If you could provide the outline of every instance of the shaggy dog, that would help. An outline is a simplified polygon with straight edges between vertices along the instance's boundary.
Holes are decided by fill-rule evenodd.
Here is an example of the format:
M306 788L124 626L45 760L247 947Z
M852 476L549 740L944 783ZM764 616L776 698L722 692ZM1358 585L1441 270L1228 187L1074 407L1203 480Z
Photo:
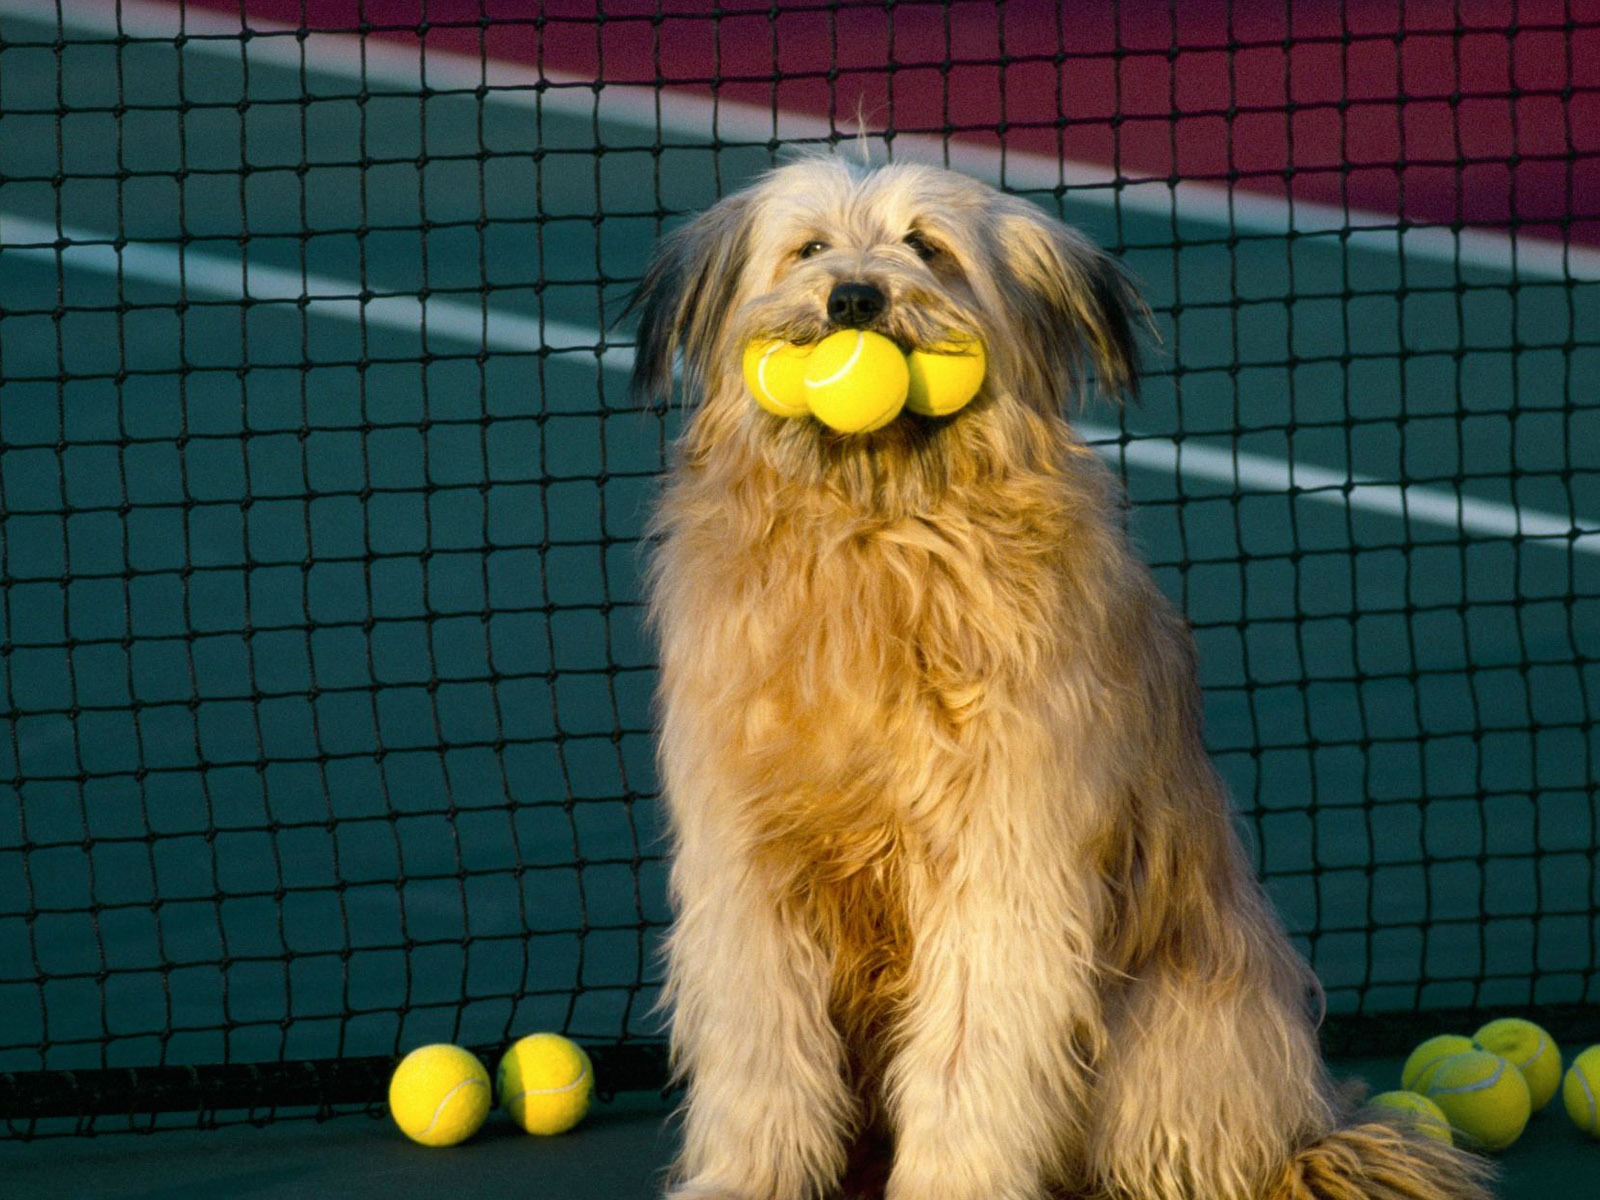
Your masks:
M687 1081L682 1152L670 1194L680 1200L805 1200L838 1194L876 1144L888 1200L1031 1200L1056 1194L1153 1200L1482 1200L1480 1160L1347 1110L1319 1060L1311 1002L1316 983L1281 931L1239 846L1222 786L1204 750L1191 634L1128 545L1118 483L1063 416L1093 377L1108 394L1134 389L1140 302L1111 259L1029 203L945 170L905 164L869 170L818 158L781 167L666 239L634 299L640 318L635 388L653 400L670 397L678 354L691 411L658 512L651 587L661 658L660 762L673 839L668 986L676 1066ZM755 337L811 343L839 328L869 328L908 348L977 335L990 364L978 398L948 419L903 415L879 432L852 436L762 412L741 381L741 350Z

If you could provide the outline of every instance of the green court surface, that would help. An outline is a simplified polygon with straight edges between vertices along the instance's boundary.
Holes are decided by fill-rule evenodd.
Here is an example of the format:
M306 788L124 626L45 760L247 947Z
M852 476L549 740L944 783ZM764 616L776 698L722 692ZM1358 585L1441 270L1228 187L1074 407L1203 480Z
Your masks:
M474 1140L449 1150L429 1150L408 1143L389 1122L350 1116L320 1125L289 1121L266 1127L15 1145L0 1143L0 1172L11 1196L71 1197L75 1200L308 1200L321 1197L446 1196L462 1200L500 1200L513 1195L549 1200L654 1200L675 1148L668 1106L655 1096L635 1094L596 1108L578 1129L555 1139L529 1139L498 1113ZM1519 1142L1497 1157L1500 1200L1591 1200L1600 1195L1600 1144L1584 1136L1567 1121L1558 1101L1534 1117ZM1400 1061L1362 1059L1334 1064L1341 1078L1363 1080L1374 1092L1395 1085Z
M380 1055L435 1039L488 1045L537 1027L602 1041L657 1034L655 946L666 921L649 722L653 652L640 624L640 547L654 483L680 415L640 410L626 394L629 331L615 324L667 213L697 211L772 164L773 147L662 135L655 111L598 110L592 93L448 90L423 98L380 76L207 42L50 45L54 30L9 13L0 84L0 455L7 661L0 778L21 780L0 825L0 1071ZM1600 637L1600 283L1508 257L1236 215L1163 189L1065 191L1012 162L1006 180L1119 252L1156 313L1143 401L1124 412L1091 404L1082 431L1126 476L1138 544L1194 624L1207 692L1208 736L1273 899L1326 986L1331 1012L1570 1005L1595 1000L1595 712ZM497 1128L459 1152L422 1152L364 1118L0 1146L0 1194L127 1197L438 1195L642 1196L671 1151L661 1103L648 1094L621 1097L569 1138L536 1143ZM1505 1159L1506 1198L1600 1196L1600 1152L1547 1112ZM77 113L32 112L63 89Z

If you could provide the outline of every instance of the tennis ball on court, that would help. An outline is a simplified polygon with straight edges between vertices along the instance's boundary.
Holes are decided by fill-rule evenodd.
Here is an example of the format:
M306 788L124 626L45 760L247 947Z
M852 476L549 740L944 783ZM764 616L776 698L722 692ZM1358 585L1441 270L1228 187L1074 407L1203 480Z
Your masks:
M892 340L868 331L850 329L837 331L817 343L806 363L803 382L810 412L828 427L842 433L863 433L880 429L895 418L905 405L910 380L905 356Z
M486 1068L470 1051L450 1044L431 1044L413 1050L402 1059L391 1079L388 1095L390 1110L397 1125L410 1139L427 1147L452 1146L472 1136L482 1126L491 1105L490 1081Z
M1379 1111L1380 1115L1393 1118L1392 1123L1403 1123L1429 1137L1447 1144L1454 1144L1447 1117L1433 1101L1415 1092L1397 1090L1377 1094L1368 1101L1369 1107Z
M950 342L925 350L913 350L906 356L910 380L905 406L921 415L942 417L958 411L975 397L985 377L986 361L983 345L977 339Z
M593 1089L593 1070L587 1054L575 1043L555 1033L538 1033L521 1038L507 1050L498 1067L497 1089L501 1104L521 1127L532 1134L551 1135L565 1132L577 1124L587 1113Z
M809 412L803 380L806 364L813 347L796 345L782 340L758 339L747 346L742 359L743 375L748 388L762 408L780 417L804 417Z
M1594 1137L1600 1138L1600 1044L1588 1048L1577 1055L1566 1073L1562 1089L1565 1108L1573 1121L1580 1129Z
M1439 1107L1452 1127L1468 1144L1484 1150L1499 1151L1511 1146L1521 1134L1532 1112L1529 1088L1521 1072L1503 1057L1484 1050L1471 1050L1445 1058L1428 1071L1424 1094Z
M1443 1034L1428 1039L1417 1046L1406 1060L1401 1070L1401 1085L1404 1090L1420 1092L1424 1090L1423 1077L1427 1070L1449 1056L1476 1048L1470 1038L1454 1034Z
M1518 1018L1503 1018L1488 1022L1472 1036L1477 1047L1500 1055L1517 1066L1528 1083L1532 1109L1536 1112L1545 1107L1561 1087L1562 1075L1562 1061L1559 1047L1545 1030L1533 1022Z

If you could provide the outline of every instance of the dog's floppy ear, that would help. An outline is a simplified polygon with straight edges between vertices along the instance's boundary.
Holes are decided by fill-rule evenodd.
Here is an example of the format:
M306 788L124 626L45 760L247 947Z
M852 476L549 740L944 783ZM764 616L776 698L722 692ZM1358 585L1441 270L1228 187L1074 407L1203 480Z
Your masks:
M636 354L631 386L634 396L648 403L665 402L671 398L673 361L680 350L683 354L685 394L700 395L748 257L750 198L742 193L724 199L662 241L625 311L639 313Z
M1036 381L1053 390L1064 382L1073 389L1082 384L1085 365L1092 366L1100 389L1109 397L1137 397L1139 358L1134 325L1149 322L1148 310L1118 263L1082 236L1024 200L1006 196L995 229L1000 259L1007 267L1011 303L1027 344L1020 350L1050 377Z

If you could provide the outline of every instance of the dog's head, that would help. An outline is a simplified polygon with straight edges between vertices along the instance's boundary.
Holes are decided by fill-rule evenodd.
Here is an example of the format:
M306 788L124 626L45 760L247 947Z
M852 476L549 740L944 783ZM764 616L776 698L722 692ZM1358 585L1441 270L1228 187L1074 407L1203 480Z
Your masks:
M684 393L709 407L738 405L740 419L767 421L743 393L739 364L743 347L758 337L810 344L840 328L864 328L883 334L906 348L930 348L955 337L976 336L986 345L990 366L980 398L952 418L902 420L936 424L960 423L996 406L1021 405L1037 413L1057 413L1085 387L1089 366L1103 391L1117 396L1135 390L1137 365L1132 325L1143 307L1112 258L1032 204L957 173L922 165L897 164L869 170L829 157L779 167L746 190L726 198L663 241L632 303L640 315L634 386L640 397L659 402L671 395L673 362L682 353ZM816 422L805 421L812 435L827 436Z

